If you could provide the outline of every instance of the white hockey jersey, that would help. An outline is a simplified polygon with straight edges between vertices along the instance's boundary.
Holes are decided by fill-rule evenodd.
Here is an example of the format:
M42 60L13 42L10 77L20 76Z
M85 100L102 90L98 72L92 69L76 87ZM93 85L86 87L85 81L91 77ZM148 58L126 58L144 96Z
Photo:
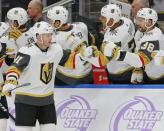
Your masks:
M134 47L134 43L132 42L134 37L135 29L135 28L131 20L127 18L123 17L121 19L122 21L122 25L121 25L115 29L111 31L109 28L105 33L103 42L105 43L106 41L115 43L115 44L121 48L121 50L126 51L131 51ZM107 65L107 69L109 73L109 74L113 74L117 75L118 73L118 75L122 73L131 69L133 68L129 65L121 61L117 61L112 59Z
M0 43L2 43L6 44L6 45L7 53L6 51L7 55L12 55L17 53L18 49L16 45L15 40L8 37L8 35L6 35L1 38L0 39Z
M75 53L71 53L71 51L69 50L63 50L61 46L58 44L53 44L46 50L42 50L36 45L38 44L32 44L34 45L26 46L22 47L18 52L16 58L15 58L13 63L9 68L6 73L6 80L9 81L15 79L17 80L19 85L21 85L25 83L30 83L30 85L19 88L17 88L16 93L15 102L18 103L23 103L33 105L38 105L40 106L50 104L54 102L53 92L54 84L54 80L56 73L56 69L59 64L63 66L64 65L70 64L71 59L72 57L70 56L75 56ZM77 63L76 60L75 63ZM72 68L74 68L73 65Z
M57 44L53 44L48 50L47 52L43 52L36 46L35 45L30 47L22 47L18 52L26 55L29 56L29 63L28 64L24 72L20 78L18 82L20 83L18 84L31 83L30 87L26 88L20 88L15 92L21 92L21 91L32 94L36 95L44 95L49 93L53 91L54 85L54 78L56 71L56 69L63 55L63 51L61 47ZM21 57L19 57L19 54L18 54L14 62L15 63L21 62ZM23 57L22 60L23 62ZM27 60L28 62L28 59L26 59Z
M52 41L60 44L64 50L67 49L69 49L74 50L79 43L81 38L81 41L86 41L88 44L88 31L87 27L84 23L80 22L76 22L76 23L71 24L71 28L68 29L64 31L59 31L55 32L55 36L54 34Z
M143 57L141 57L145 60L143 61L148 61L149 64L145 65L145 71L148 77L153 80L160 79L162 77L164 77L164 70L163 66L159 66L155 65L155 63L151 55L152 55L152 52L158 50L164 50L164 36L159 28L155 27L154 29L148 32L143 34L144 35L141 35L140 39L137 40L139 41L135 41L136 45L136 46L138 49L138 53L142 55L143 53ZM138 32L137 30L137 32L136 35Z
M15 40L10 38L10 40L8 36L9 35L6 35L0 38L0 42L1 44L5 44L6 46L6 51L5 52L7 53L3 54L6 56L7 55L13 55L13 58L15 56L18 50L17 46L16 45ZM2 74L4 74L6 70L8 67L7 63L6 65L4 58L1 63L0 61L1 69Z
M85 41L87 45L88 41L88 31L87 27L84 23L80 22L76 22L76 23L71 24L71 28L67 30L63 31L59 31L55 32L55 33L53 37L52 41L61 45L63 49L70 49L71 51L75 51L80 44L84 41ZM75 78L82 78L86 76L90 73L91 69L91 65L92 64L83 62L79 56L80 55L76 55L74 58L74 61L78 61L80 63L75 63L76 67L74 69L70 69L66 67L62 66L58 66L57 71L63 75L68 77Z
M15 42L18 49L19 49L24 46L29 46L27 45L34 44L36 42L36 38L34 36L34 30L33 29L35 28L31 27L29 30L23 33L22 34L16 41L17 42Z
M49 102L53 102L53 98L54 80L56 72L56 69L63 55L63 51L60 45L56 44L52 44L49 48L47 52L44 52L39 49L36 45L34 45L30 47L22 47L19 51L15 59L13 64L8 70L6 74L6 79L11 79L11 77L13 77L17 78L20 85L26 83L30 83L30 85L29 86L25 86L16 90L16 97L15 101L17 102L21 102L34 105L45 105L49 103Z

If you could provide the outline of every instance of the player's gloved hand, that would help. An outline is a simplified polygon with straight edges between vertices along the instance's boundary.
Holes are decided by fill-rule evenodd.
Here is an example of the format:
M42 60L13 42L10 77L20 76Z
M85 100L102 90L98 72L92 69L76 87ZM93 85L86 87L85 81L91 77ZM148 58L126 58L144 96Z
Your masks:
M117 59L119 56L120 52L120 48L112 42L108 42L110 41L106 42L108 41L105 42L103 43L101 48L102 52L105 56L111 57L117 60Z
M6 54L7 55L15 55L17 52L17 48L14 41L13 41L9 43L7 43Z
M76 35L78 34L70 33L72 34L68 35L67 40L66 38L67 43L72 51L75 51L73 52L79 53L82 48L87 46L87 42L85 41L81 35Z
M132 73L131 79L131 83L134 84L138 84L143 83L143 72L141 68L135 68Z
M7 96L11 96L12 95L10 91L11 90L15 88L16 88L17 82L15 79L10 79L5 81L5 85L3 86L2 93Z
M84 41L78 44L76 45L78 46L73 47L73 51L77 53L78 53L82 50L84 49L82 48L86 48L86 42Z
M86 48L83 48L80 52L81 56L87 58L94 57L98 57L99 56L99 52L96 46L90 46Z
M159 66L164 65L164 50L160 50L153 53L155 54L154 57L155 64Z
M22 33L20 29L15 27L12 27L12 28L8 35L9 35L9 38L16 40L22 35Z

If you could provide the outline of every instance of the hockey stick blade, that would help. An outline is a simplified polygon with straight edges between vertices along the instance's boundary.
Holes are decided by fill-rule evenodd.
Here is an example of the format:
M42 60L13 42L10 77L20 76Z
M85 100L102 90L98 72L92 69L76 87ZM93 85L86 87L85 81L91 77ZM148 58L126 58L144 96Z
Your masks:
M15 123L15 119L14 116L10 114L6 108L1 104L3 103L0 103L0 110L1 110L9 115L9 116Z

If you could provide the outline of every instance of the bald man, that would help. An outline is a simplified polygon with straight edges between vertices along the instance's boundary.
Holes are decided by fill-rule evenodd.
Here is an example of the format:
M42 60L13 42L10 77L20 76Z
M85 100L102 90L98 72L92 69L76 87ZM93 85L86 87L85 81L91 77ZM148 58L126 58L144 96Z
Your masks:
M44 20L42 14L43 9L43 5L41 1L39 0L31 0L28 5L27 11L30 18L30 19L27 23L27 25L29 28L33 26L36 22L39 22Z
M149 0L133 0L132 4L131 13L132 17L135 17L136 16L138 11L142 8L149 7Z

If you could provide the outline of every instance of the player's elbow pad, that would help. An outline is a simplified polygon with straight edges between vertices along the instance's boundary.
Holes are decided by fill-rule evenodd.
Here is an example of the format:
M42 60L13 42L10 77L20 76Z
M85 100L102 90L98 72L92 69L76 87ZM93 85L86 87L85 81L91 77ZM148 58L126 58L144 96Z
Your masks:
M138 68L143 66L143 64L141 60L140 59L139 55L133 53L127 52L125 57L123 61L128 64L134 67Z

